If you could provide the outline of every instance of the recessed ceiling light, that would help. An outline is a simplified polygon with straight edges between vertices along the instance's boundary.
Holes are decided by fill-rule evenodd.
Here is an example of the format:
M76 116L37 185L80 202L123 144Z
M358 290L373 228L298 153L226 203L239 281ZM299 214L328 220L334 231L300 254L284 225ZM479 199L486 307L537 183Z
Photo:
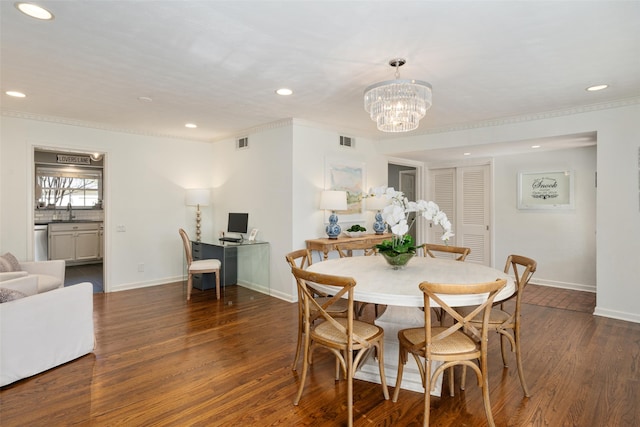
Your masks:
M275 91L279 95L284 96L288 96L293 94L293 92L291 89L285 88L281 88Z
M465 156L468 156L472 154L470 152L466 152L462 154Z
M594 85L586 88L587 91L592 91L590 92L599 91L605 89L609 87L608 84L601 84L597 85Z
M149 103L153 101L152 98L145 96L140 96L137 98L140 102L144 102Z
M197 128L197 125L192 123L188 123L184 125L186 126L184 127L191 128Z
M532 149L536 149L542 147L539 145L532 145L531 147Z
M47 10L39 6L33 4L27 3L23 3L19 2L15 3L15 7L20 11L25 14L31 17L42 20L50 20L54 19L53 14Z
M5 93L10 96L19 98L23 98L27 96L24 93L16 91L6 91Z

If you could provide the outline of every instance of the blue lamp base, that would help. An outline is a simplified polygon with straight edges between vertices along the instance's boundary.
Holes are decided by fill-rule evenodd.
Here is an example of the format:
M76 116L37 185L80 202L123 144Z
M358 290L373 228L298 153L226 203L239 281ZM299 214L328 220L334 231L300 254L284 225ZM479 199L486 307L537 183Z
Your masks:
M375 232L375 234L379 235L384 234L386 227L384 222L380 211L378 211L375 216L375 221L373 224L373 228Z
M329 225L326 226L325 230L330 240L331 239L337 239L341 232L341 228L338 224L338 217L335 213L333 211L329 218Z

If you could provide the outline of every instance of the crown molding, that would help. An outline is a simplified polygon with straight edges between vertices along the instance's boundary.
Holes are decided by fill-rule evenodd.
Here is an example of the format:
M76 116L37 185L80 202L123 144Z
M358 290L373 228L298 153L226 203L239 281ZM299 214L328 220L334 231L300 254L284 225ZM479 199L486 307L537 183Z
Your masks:
M603 110L626 107L640 104L640 97L631 97L602 103L579 106L570 108L517 116L506 117L489 120L485 120L476 122L462 123L444 127L426 129L422 131L415 131L405 136L416 136L461 131L473 129L506 125L573 115ZM392 139L381 136L379 140L388 139Z
M211 139L199 138L187 138L183 136L142 131L103 124L102 123L88 122L72 119L54 116L50 116L11 110L1 110L0 115L7 117L31 120L71 126L89 128L107 131L154 137L177 139L194 141L199 142L211 142Z
M187 140L199 142L214 142L279 128L291 126L295 124L337 131L333 126L301 119L288 118L251 127L239 132L213 138L189 138L177 135L143 131L107 125L102 123L88 122L72 119L11 110L1 110L0 115L8 117L32 120L64 125L97 129L107 131L118 132L145 136ZM493 127L579 114L610 109L626 107L640 104L640 96L627 98L600 103L531 114L499 118L474 122L463 123L447 126L414 131L399 136L395 134L391 135L365 136L373 140L383 140L460 131L489 127ZM352 129L346 133L363 136L363 131Z

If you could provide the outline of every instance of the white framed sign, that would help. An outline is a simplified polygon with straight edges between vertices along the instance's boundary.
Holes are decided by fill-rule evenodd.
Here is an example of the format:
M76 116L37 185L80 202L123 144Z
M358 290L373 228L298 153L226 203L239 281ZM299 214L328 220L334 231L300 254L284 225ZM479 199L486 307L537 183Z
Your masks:
M551 171L547 172L522 172L518 174L518 191L517 208L522 210L531 209L574 209L574 196L573 179L574 175L573 171Z

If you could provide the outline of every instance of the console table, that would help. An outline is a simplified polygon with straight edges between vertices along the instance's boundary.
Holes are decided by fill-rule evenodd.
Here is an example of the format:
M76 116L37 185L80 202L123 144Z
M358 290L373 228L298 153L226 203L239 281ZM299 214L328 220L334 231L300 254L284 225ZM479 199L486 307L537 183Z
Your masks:
M192 241L192 255L194 260L209 259L217 259L221 261L220 276L220 287L236 284L240 281L259 291L269 291L269 242L245 240L241 242L226 242L212 243ZM215 289L215 278L213 273L206 273L193 276L193 287L202 290Z
M324 256L324 260L328 260L328 253L331 251L336 250L336 246L344 243L355 242L365 242L370 243L372 247L377 244L379 244L384 240L391 240L393 235L389 233L379 235L375 234L367 234L357 237L340 236L336 239L322 238L306 240L306 246L308 250L322 252Z

